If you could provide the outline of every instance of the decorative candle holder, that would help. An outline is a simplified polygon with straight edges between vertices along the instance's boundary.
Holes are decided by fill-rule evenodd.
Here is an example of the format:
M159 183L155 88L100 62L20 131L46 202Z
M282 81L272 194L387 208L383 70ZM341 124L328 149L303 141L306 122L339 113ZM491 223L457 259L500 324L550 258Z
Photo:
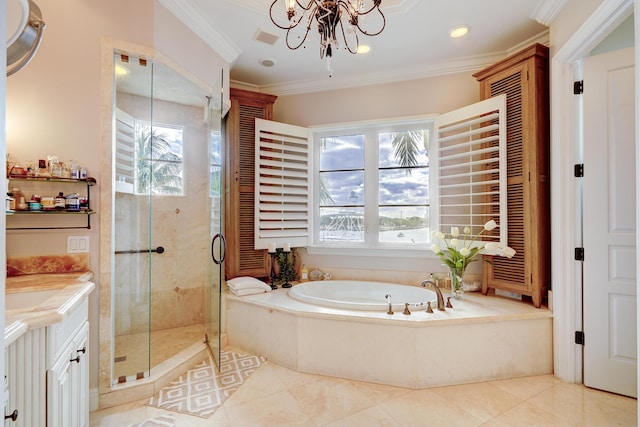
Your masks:
M269 268L270 274L269 276L270 280L270 286L272 290L275 290L279 287L273 282L275 282L276 274L274 270L274 258L275 258L277 254L277 252L268 252L269 256L270 264ZM276 263L277 261L278 263L277 258L276 258Z
M291 288L292 286L293 285L289 282L292 277L291 276L292 265L290 264L289 257L290 251L284 251L283 249L282 254L283 252L285 260L284 262L282 274L283 274L284 283L282 284L282 288Z

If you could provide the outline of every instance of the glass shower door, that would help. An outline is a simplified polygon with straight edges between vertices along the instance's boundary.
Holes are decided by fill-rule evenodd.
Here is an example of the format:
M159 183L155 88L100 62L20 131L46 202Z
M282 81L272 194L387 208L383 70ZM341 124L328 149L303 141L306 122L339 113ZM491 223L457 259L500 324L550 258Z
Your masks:
M207 98L209 125L209 179L210 195L209 199L210 219L210 244L211 258L208 264L208 279L205 291L205 340L211 352L217 366L220 367L220 356L221 294L224 270L223 265L226 249L226 243L223 233L223 177L222 173L223 155L223 136L222 132L223 92L222 87L223 75L221 71L220 84L216 89L219 94Z
M150 193L144 194L138 193L136 187L142 185L136 174L136 141L139 137L139 118L151 123L153 91L153 63L122 55L115 55L115 76L116 88L114 120L115 139L114 144L115 160L113 204L114 226L113 234L112 315L113 338L112 383L124 383L149 376L150 365L151 292L153 259L157 251L151 252L151 239L152 201Z

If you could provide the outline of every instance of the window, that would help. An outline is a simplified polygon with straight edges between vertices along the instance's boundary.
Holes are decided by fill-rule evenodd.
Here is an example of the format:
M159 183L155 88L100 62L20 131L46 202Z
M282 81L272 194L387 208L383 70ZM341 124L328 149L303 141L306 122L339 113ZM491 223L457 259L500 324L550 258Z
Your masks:
M314 140L318 159L316 192L318 201L315 244L329 246L355 246L372 248L390 246L426 246L429 240L429 168L428 145L434 124L429 119L417 122L389 125L369 125L357 128L324 130L316 132Z
M507 245L506 172L506 96L498 96L431 118L314 129L312 145L307 142L308 132L306 128L264 120L256 120L256 166L255 249L262 249L275 240L290 242L292 247L339 248L372 250L385 249L426 250L430 241L431 230L448 231L453 225L462 230L469 227L475 235L489 219L496 221L497 227L479 238L477 242L496 242L501 246Z
M135 132L136 149L135 162L135 193L140 194L163 195L184 195L183 178L184 165L183 160L183 128L166 125L159 125L136 121Z

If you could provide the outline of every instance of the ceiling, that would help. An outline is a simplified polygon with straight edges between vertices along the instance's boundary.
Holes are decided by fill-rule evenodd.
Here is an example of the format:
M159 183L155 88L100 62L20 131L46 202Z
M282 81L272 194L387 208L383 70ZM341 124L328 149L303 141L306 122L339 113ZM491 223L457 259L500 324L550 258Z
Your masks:
M340 88L415 79L445 74L478 70L534 42L546 43L548 39L547 27L539 22L548 23L548 16L556 12L564 4L564 0L442 0L438 1L416 0L383 0L381 8L386 18L386 27L380 35L374 37L360 36L360 43L370 45L371 51L365 55L353 55L342 49L335 51L331 62L332 74L330 78L326 60L320 60L318 35L313 30L303 47L297 50L287 48L284 37L286 33L271 22L268 12L272 0L159 0L162 4L220 54L230 65L230 80L276 95L322 91ZM468 35L461 39L451 39L448 34L450 29L461 24L469 25L471 29ZM260 30L278 38L272 45L254 39ZM264 58L276 63L270 69L259 64Z

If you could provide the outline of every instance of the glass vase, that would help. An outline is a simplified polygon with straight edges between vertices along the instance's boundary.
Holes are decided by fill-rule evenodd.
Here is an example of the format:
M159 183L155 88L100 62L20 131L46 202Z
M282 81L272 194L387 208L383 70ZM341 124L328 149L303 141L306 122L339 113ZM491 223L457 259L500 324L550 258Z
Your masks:
M463 279L464 273L463 269L454 268L450 268L451 284L451 297L458 300L464 299Z

